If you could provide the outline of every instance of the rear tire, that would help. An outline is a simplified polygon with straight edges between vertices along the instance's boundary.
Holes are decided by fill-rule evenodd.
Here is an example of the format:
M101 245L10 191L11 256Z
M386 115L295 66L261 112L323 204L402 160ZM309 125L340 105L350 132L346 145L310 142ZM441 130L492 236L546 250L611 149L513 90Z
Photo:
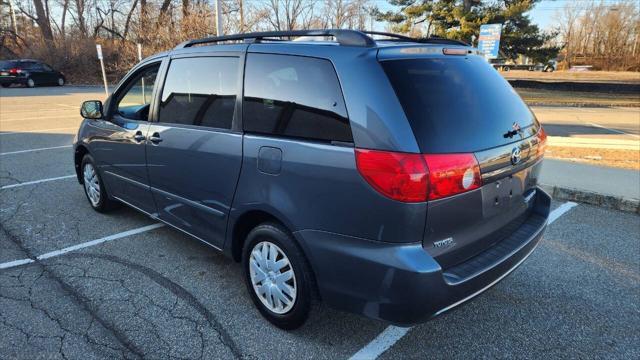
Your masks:
M28 78L26 84L26 85L28 88L32 88L36 86L36 85L35 81L31 78Z
M94 210L103 213L112 209L116 206L116 202L110 199L109 198L106 188L97 169L95 162L91 155L85 154L81 163L81 174L83 181L83 186L85 194L89 203Z
M250 295L255 305L263 316L274 325L285 330L295 329L303 325L309 315L311 307L313 292L313 276L308 263L302 252L293 238L285 228L276 223L269 222L256 226L247 236L243 250L243 265L246 284Z
M6 88L10 87L11 84L4 83L0 85L1 86L4 88Z

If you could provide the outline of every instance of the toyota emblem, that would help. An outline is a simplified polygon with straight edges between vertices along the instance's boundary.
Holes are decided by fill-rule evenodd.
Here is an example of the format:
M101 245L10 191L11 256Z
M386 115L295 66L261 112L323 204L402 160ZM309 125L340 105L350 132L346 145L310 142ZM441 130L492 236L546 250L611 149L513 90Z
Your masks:
M511 158L511 162L513 165L517 165L521 160L521 151L519 147L516 147L512 149Z

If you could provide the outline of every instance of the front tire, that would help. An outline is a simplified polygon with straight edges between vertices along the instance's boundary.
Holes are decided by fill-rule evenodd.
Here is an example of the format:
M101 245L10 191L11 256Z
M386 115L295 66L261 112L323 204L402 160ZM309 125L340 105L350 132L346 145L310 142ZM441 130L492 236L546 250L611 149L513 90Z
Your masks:
M81 175L83 179L83 185L86 196L92 208L101 213L106 212L115 206L115 202L109 199L106 189L95 164L95 160L88 154L84 156L81 165Z
M57 85L60 86L64 86L65 82L65 79L63 77L59 77L57 81Z
M248 235L243 248L243 266L247 288L255 305L263 316L274 325L285 330L295 329L304 324L310 312L312 300L313 278L310 268L305 258L295 241L286 229L277 223L264 223L253 229Z

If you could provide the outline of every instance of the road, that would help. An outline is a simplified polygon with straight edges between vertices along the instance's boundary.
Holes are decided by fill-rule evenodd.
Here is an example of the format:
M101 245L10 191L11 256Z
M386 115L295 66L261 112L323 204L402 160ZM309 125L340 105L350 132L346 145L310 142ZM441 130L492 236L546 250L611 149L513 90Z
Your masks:
M0 358L34 359L39 358L99 359L104 358L169 358L344 359L356 354L387 359L412 358L640 358L640 216L581 205L554 202L554 222L550 225L540 246L512 275L470 303L422 325L404 329L316 305L306 326L290 333L275 328L262 319L247 294L239 265L183 234L155 224L152 220L124 206L106 215L93 212L74 176L70 145L79 122L78 105L82 100L104 97L100 90L66 88L0 89Z
M564 107L546 107L534 106L532 109L537 117L541 122L550 136L577 137L612 139L640 139L640 108L586 108Z

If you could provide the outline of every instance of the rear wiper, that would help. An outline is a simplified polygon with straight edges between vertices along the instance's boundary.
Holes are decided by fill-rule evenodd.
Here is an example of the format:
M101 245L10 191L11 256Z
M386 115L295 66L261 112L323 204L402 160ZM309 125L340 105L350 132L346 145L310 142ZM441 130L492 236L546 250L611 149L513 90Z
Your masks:
M511 138L519 133L519 131L517 130L511 130L513 131L508 131L505 133L503 135L504 138Z

